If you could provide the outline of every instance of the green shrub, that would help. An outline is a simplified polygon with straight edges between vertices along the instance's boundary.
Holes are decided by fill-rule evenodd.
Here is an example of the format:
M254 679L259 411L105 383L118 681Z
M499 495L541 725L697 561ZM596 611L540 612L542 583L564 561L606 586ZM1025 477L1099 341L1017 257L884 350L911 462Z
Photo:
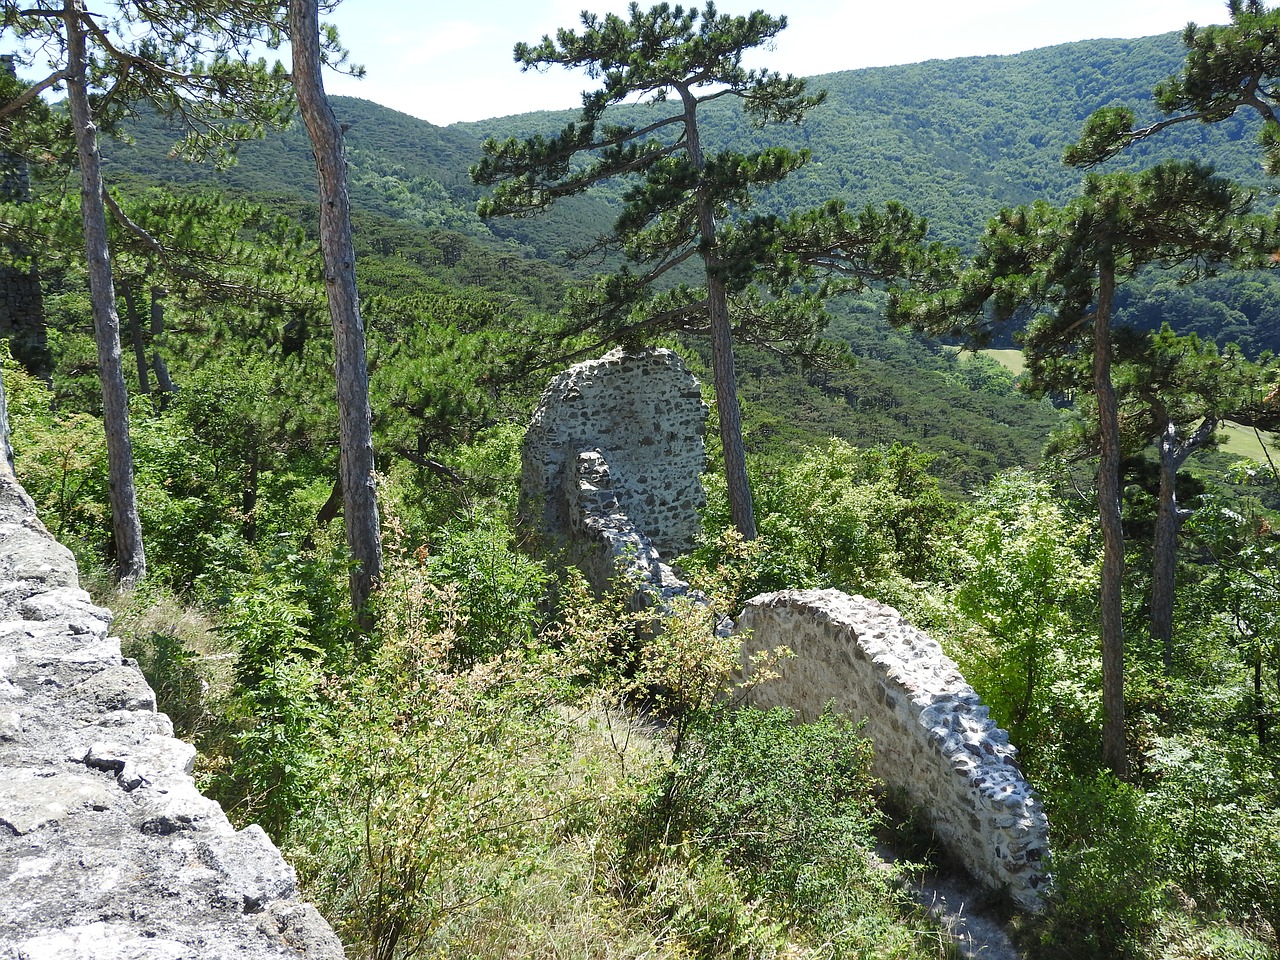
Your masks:
M208 685L199 667L197 655L177 633L164 629L157 629L122 640L122 653L135 659L155 694L159 711L168 715L174 726L175 735L187 739L194 738L206 715L205 696Z
M545 566L514 549L508 527L492 518L453 521L436 533L427 557L427 567L435 582L451 584L457 598L461 620L450 656L457 665L466 667L528 644L540 629L549 576Z
M542 849L537 839L568 805L560 775L566 757L563 721L548 711L541 684L526 677L519 658L495 659L455 674L452 655L465 624L454 589L429 584L424 568L410 560L388 571L381 617L381 642L373 658L336 690L332 724L323 743L323 785L304 821L296 822L293 841L311 891L359 953L376 958L406 957L433 947L451 919L502 893L532 870Z
M1275 770L1248 751L1248 745L1225 746L1207 739L1186 737L1158 739L1147 760L1155 782L1144 800L1143 809L1153 824L1158 824L1166 875L1205 907L1218 911L1236 921L1262 920L1274 930L1280 929L1280 825L1276 823L1277 791Z
M922 920L912 929L901 920L913 911L890 889L890 873L873 867L870 852L878 816L872 798L871 747L850 722L829 712L813 723L797 723L790 711L723 708L704 713L668 771L652 782L627 831L620 872L624 900L638 905L675 932L690 955L703 957L792 955L807 956L810 949L825 957L945 956L943 943Z
M1048 813L1055 829L1053 866L1054 886L1046 916L1038 931L1038 957L1066 960L1120 960L1144 957L1142 943L1154 924L1169 881L1161 865L1159 837L1143 813L1143 796L1137 788L1114 779L1110 774L1099 774L1096 778L1060 788Z
M849 721L828 713L812 724L798 724L790 710L716 709L695 727L686 750L676 757L670 789L652 798L654 823L664 840L689 836L700 844L720 851L758 885L758 892L778 899L778 907L789 912L813 913L840 899L839 888L866 875L865 853L877 818L871 796L871 748Z

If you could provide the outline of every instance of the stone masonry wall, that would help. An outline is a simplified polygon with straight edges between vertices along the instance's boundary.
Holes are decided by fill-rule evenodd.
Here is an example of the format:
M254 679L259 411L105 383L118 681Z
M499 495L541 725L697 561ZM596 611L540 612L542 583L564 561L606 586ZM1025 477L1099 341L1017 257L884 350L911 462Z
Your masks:
M677 596L688 594L691 589L662 558L650 540L621 510L613 487L611 467L599 451L584 451L577 456L572 470L567 471L563 498L568 507L568 523L572 538L572 557L598 595L604 593L621 580L633 588L631 607L636 610L662 604Z
M674 352L660 348L629 353L617 348L598 360L578 364L554 378L542 396L527 433L522 454L521 517L557 542L572 536L564 485L573 482L579 453L598 450L607 460L612 473L612 492L620 509L662 555L671 559L692 548L699 529L698 511L705 499L699 478L706 458L703 441L707 411L697 383Z
M0 960L265 960L270 957L333 960L343 957L342 945L314 908L298 899L294 873L259 826L235 831L218 805L199 794L191 777L195 748L175 738L168 717L156 712L156 698L133 662L122 658L118 640L108 635L111 612L93 605L79 585L75 560L39 523L30 499L11 476L0 476Z
M833 591L792 591L763 595L750 600L737 625L744 632L743 663L746 670L751 652L786 646L796 655L777 666L778 677L753 687L749 700L759 707L787 706L807 720L818 716L830 701L838 712L865 723L864 732L875 744L875 773L888 787L898 787L931 817L936 833L976 878L996 888L1007 887L1015 902L1035 909L1047 884L1048 824L1040 803L1019 771L1007 734L989 719L986 708L936 642L904 621L898 612L877 602Z
M936 642L908 625L892 608L834 591L789 591L753 598L739 620L744 670L753 651L786 646L796 655L779 666L779 677L754 687L751 698L759 707L786 706L806 720L818 716L830 700L841 714L867 721L863 731L875 742L876 774L889 787L898 787L931 818L937 834L978 879L994 887L1006 887L1023 907L1036 908L1047 880L1043 868L1049 833L1041 806L1019 772L1007 735L995 727L977 696ZM601 361L578 365L555 379L544 395L524 444L523 516L568 551L598 593L623 580L632 590L632 608L662 607L680 596L707 602L664 561L675 539L684 550L697 531L701 489L671 497L670 490L691 491L703 467L703 416L696 383L665 350L629 357L616 350ZM665 525L664 541L652 536L645 517ZM716 632L731 632L735 626L725 619ZM662 509L645 511L661 495Z

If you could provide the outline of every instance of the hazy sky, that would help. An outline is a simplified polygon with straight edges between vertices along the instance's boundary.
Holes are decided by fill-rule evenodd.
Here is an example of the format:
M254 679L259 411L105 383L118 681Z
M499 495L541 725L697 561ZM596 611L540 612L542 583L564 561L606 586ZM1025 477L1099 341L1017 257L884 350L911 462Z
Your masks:
M454 0L446 4L420 0L345 0L328 19L336 25L355 62L365 65L367 76L360 81L330 73L325 80L329 92L366 98L440 125L538 110L578 107L580 91L593 85L585 75L560 69L547 73L522 73L512 60L512 47L519 41L533 42L563 26L577 26L580 11L625 13L627 0ZM1227 21L1224 0L776 0L718 0L720 13L741 14L757 8L787 16L789 24L772 51L760 52L748 64L806 76L870 66L894 65L938 58L1010 53L1082 39L1146 36L1181 29L1189 20L1203 25Z

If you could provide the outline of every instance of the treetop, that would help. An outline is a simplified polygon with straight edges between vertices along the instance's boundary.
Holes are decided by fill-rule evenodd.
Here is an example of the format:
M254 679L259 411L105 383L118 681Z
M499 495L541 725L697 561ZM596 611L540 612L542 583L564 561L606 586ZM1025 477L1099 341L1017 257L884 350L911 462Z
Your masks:
M1188 22L1181 40L1188 51L1182 72L1169 77L1155 86L1152 97L1165 118L1140 128L1133 110L1127 107L1105 107L1088 118L1079 141L1068 148L1064 158L1069 165L1088 166L1104 162L1129 146L1171 126L1191 121L1210 123L1224 120L1242 108L1253 109L1264 122L1259 137L1264 149L1264 165L1268 174L1280 174L1280 87L1280 7L1269 9L1259 0L1229 0L1230 24L1202 27Z

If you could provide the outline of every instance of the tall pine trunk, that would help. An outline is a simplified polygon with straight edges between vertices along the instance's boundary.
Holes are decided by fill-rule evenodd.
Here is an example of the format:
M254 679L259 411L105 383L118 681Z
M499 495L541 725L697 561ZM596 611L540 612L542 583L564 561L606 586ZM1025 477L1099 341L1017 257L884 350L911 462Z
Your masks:
M352 608L364 627L371 625L368 602L381 574L382 551L377 503L364 328L360 314L345 167L342 130L327 99L322 83L317 0L289 0L289 30L293 53L293 84L301 113L312 143L318 176L320 209L319 225L327 296L334 336L342 484L346 541L354 562L349 580Z
M754 540L757 535L751 487L746 467L732 338L732 323L729 313L726 287L719 273L716 251L716 226L713 206L704 188L700 187L697 208L698 225L705 268L713 382L731 518L735 528L745 540ZM685 110L685 128L688 155L696 170L703 171L705 167L696 116L696 100L689 89L680 87Z
M107 238L107 225L103 193L104 189L96 133L87 95L87 56L83 18L87 16L82 0L64 0L62 16L66 27L68 64L67 91L81 173L81 204L91 302L101 388L109 472L110 498L118 580L123 584L133 583L145 575L146 564L134 482L134 465L129 429L128 397L124 379L119 324Z
M163 410L171 396L177 392L177 388L171 379L165 362L158 346L164 333L164 300L167 293L165 288L153 285L150 289L150 331L152 347L152 368L156 377L157 387L160 392L160 405Z
M1098 406L1100 453L1098 476L1098 497L1103 546L1100 607L1103 690L1103 720L1102 743L1104 763L1123 781L1129 775L1125 719L1122 596L1125 553L1121 511L1120 467L1121 460L1118 406L1111 375L1110 323L1115 280L1115 265L1110 255L1102 257L1094 333L1093 384Z
M149 366L147 362L144 338L137 303L136 291L132 283L126 283L121 286L125 302L139 383L139 390L142 396L150 396Z

